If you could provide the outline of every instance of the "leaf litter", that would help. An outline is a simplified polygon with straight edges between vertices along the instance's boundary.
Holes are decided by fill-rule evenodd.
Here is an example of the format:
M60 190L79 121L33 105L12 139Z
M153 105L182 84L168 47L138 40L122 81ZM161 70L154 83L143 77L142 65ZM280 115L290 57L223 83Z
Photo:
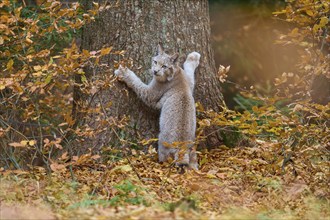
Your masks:
M170 163L158 164L156 152L134 151L134 155L128 156L116 161L101 162L99 155L83 155L68 163L54 162L52 174L48 174L44 168L35 167L28 172L18 170L1 172L1 218L21 218L23 213L25 218L43 218L52 219L56 218L109 219L148 219L152 218L181 219L213 219L217 218L234 219L303 219L325 219L330 216L329 201L329 161L301 156L307 149L298 150L295 162L283 167L283 157L280 153L281 149L275 144L262 142L260 146L247 148L226 148L200 152L199 157L203 163L198 171L187 170L184 174L180 174Z

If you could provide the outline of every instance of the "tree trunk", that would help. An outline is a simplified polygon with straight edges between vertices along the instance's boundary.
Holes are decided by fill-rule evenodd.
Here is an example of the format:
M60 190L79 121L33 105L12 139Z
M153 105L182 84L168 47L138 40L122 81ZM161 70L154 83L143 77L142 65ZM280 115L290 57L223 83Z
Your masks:
M133 61L132 70L147 84L153 76L149 72L151 65L151 57L155 55L157 43L161 42L168 53L178 52L183 56L193 51L201 53L201 61L196 73L195 101L201 103L205 108L220 111L224 105L223 98L220 89L220 84L216 76L216 69L210 42L210 33L209 6L207 0L174 0L170 1L156 0L121 0L117 6L111 5L115 1L110 1L110 8L102 12L96 21L84 28L82 38L82 49L97 50L103 47L113 46L113 50L125 50L125 57ZM127 87L122 83L116 81L116 86L100 94L100 98L93 101L95 106L99 102L105 104L111 102L112 106L107 111L108 116L123 118L123 114L130 117L128 133L124 134L125 138L132 137L136 140L144 138L157 138L159 114L157 111L152 110L141 102L131 90L127 94L122 90ZM106 131L94 139L98 141L93 143L99 147L114 142L110 131ZM103 62L109 64L111 70L106 74L114 74L113 63L121 58L119 55L109 55ZM92 116L89 123L94 127L98 127L98 123ZM93 70L93 75L105 74L97 70ZM209 144L218 144L218 140L213 139ZM182 65L185 57L181 57ZM99 1L100 5L105 1Z

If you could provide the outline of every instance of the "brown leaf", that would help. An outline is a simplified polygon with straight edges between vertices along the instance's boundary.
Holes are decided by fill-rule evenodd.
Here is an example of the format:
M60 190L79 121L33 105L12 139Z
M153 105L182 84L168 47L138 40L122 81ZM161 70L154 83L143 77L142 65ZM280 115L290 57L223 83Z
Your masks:
M286 187L285 191L286 191L289 198L293 200L296 200L301 194L304 190L308 189L308 187L304 181L302 180L296 180L295 182Z
M218 173L215 175L221 179L225 179L227 175L226 173Z
M7 145L14 147L26 147L28 143L28 141L22 141L20 142L16 142L10 143Z
M101 158L101 156L99 155L94 155L90 157L95 160Z
M61 164L59 164L55 162L56 163L51 164L50 167L52 171L57 172L61 171L61 170L65 169L65 165Z

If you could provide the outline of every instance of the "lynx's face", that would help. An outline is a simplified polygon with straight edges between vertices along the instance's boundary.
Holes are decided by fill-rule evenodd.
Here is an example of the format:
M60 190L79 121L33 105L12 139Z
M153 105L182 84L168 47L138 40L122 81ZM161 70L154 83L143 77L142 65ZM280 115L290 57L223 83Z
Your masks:
M175 54L171 56L165 53L162 48L158 45L158 55L152 58L152 64L151 71L156 80L160 82L164 82L172 80L174 75L174 71L178 55L179 54Z
M162 54L164 55L159 55L155 57L153 57L152 62L152 67L151 69L152 73L157 80L161 82L163 82L170 81L173 77L173 62L171 62L171 57L166 54Z

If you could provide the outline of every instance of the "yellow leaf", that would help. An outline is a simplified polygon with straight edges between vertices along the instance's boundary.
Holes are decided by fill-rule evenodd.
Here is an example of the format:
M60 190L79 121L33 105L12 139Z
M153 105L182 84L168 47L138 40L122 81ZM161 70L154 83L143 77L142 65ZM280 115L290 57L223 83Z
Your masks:
M26 146L28 143L28 141L24 140L20 142L23 146Z
M89 57L89 55L90 55L88 50L84 49L83 48L82 52L84 56Z
M119 167L123 172L127 172L132 170L132 167L129 165L124 165Z
M316 24L313 26L313 32L316 33L320 27L320 25Z
M43 72L39 71L32 74L32 75L36 77L39 77L43 74L41 73Z
M14 62L12 59L8 61L7 66L7 70L11 70L13 66Z
M289 36L293 37L297 37L299 33L299 29L298 28L294 28L289 35Z
M119 172L117 171L125 173L131 171L132 169L132 167L131 166L127 164L127 165L118 166L111 170L113 171L110 172Z
M320 21L319 25L321 29L323 27L328 23L328 18L326 17L322 17L320 20Z
M109 48L102 48L101 50L101 54L102 56L105 55L109 54L112 49L112 47L107 47Z
M257 106L253 106L252 108L253 112L257 112L256 113L258 112L258 107Z
M85 75L81 75L81 80L83 83L87 83L87 79Z
M207 173L206 177L211 179L218 178L214 175L215 174Z
M147 139L143 139L142 141L140 141L141 144L145 146L145 145L149 145L153 142L159 141L158 140L158 138L153 138L146 140Z
M30 44L34 43L33 42L30 38L26 37L25 41Z
M213 203L214 199L214 195L212 194L205 194L204 196L207 200L209 203Z
M45 84L49 84L50 83L52 79L52 75L50 73L50 76L49 74L45 80Z
M30 140L28 144L31 146L34 146L36 142L35 140Z
M83 18L88 19L90 18L90 15L85 13L84 15L83 13Z
M274 15L278 15L287 13L287 10L281 10L283 11L278 11L271 13Z
M201 166L209 161L207 157L205 156L200 160L199 164L200 162L200 166Z
M306 10L307 15L311 16L312 18L314 15L314 14L312 10Z
M39 65L33 67L35 71L37 71L41 70L41 66Z

